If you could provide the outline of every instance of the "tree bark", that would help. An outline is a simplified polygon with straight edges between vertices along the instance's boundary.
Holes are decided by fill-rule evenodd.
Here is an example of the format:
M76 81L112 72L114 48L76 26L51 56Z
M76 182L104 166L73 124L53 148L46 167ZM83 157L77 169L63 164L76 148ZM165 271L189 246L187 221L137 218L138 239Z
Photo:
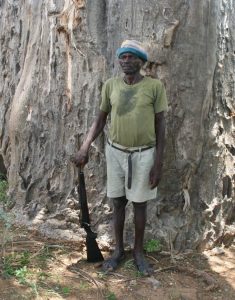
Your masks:
M164 175L159 188L158 199L149 203L146 237L159 238L166 244L178 250L187 248L210 247L218 243L230 245L235 234L235 182L234 167L235 163L234 106L235 8L235 0L179 0L175 1L161 0L136 1L104 0L41 0L12 1L2 0L0 4L0 60L0 105L0 163L1 172L7 172L12 211L16 213L17 220L29 226L34 226L46 235L75 239L81 235L76 211L77 203L77 171L70 159L79 147L93 120L99 107L101 87L105 80L120 73L115 52L124 39L133 38L144 42L150 54L150 60L142 71L147 75L159 78L165 84L169 101L169 110L167 114L167 142L165 154ZM93 144L90 154L90 161L86 169L89 199L94 223L98 229L101 239L110 234L110 204L105 194L106 177L104 151L105 133ZM128 216L126 224L126 240L129 244L133 240L132 207L128 207ZM185 200L190 199L191 206L188 211L183 210Z

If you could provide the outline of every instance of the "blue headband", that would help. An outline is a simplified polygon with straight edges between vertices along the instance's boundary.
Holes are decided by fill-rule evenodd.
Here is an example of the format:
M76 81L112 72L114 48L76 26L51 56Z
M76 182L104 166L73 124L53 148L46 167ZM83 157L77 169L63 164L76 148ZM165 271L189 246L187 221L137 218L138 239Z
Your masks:
M121 47L123 48L118 48L116 52L117 57L120 58L121 55L125 53L131 53L135 55L141 59L145 61L147 61L148 60L147 53L138 49L133 48L129 47Z

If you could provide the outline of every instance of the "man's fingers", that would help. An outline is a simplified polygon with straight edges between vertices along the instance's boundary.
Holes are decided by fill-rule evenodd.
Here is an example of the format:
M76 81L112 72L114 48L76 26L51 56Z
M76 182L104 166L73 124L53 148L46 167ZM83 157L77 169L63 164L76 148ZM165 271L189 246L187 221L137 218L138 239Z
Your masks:
M84 152L78 152L71 160L77 167L81 167L85 165L88 161L88 155L83 153Z
M157 187L159 182L157 182L151 185L151 189L153 189Z
M155 178L153 178L151 184L150 182L151 189L153 189L158 186L159 182L160 182L161 178L157 177Z
M88 160L87 158L83 158L79 160L78 160L76 165L82 167L80 168L84 168L85 164L89 161Z
M149 182L152 187L154 180L153 172L153 169L151 169L149 173Z
M154 165L151 169L151 170L149 174L149 178L150 188L153 189L157 187L161 179L161 170L155 168L155 167Z
M154 178L150 184L150 188L153 189L157 187L160 181L160 179L159 178L155 178L155 180Z

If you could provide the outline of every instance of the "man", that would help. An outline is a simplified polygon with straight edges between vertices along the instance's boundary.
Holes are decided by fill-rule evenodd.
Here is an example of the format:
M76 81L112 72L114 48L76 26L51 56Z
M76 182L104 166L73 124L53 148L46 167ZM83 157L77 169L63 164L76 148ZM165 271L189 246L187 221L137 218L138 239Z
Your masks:
M117 50L117 54L124 76L110 79L105 82L102 91L102 100L99 113L92 126L87 136L75 158L75 163L79 166L85 165L88 161L88 153L90 145L102 131L106 123L107 117L110 112L111 120L109 135L106 147L107 175L107 196L112 199L114 207L113 219L114 221L114 231L116 242L115 250L110 258L104 261L103 266L104 271L112 271L116 269L125 256L123 240L123 235L125 216L125 208L128 200L132 202L134 210L135 238L133 253L134 261L136 266L139 271L146 275L151 274L151 269L144 257L143 243L146 220L146 216L147 200L156 199L157 189L161 176L162 170L165 129L164 111L167 111L167 100L164 86L159 80L142 76L140 72L142 67L148 59L148 55L141 43L134 40L127 40L122 43L121 47Z

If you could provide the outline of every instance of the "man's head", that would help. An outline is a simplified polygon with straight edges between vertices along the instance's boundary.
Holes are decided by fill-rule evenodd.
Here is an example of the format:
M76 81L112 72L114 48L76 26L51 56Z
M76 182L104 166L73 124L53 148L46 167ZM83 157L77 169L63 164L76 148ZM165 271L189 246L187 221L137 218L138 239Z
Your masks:
M125 40L121 45L121 47L117 49L117 55L119 59L121 55L125 53L131 53L136 56L138 57L145 62L148 60L148 54L146 50L144 48L143 44L135 40Z
M119 62L121 66L124 73L127 74L132 74L137 73L139 72L141 68L147 60L148 59L148 55L142 44L140 42L133 40L127 40L122 43L121 47L117 49L117 55L119 59Z

